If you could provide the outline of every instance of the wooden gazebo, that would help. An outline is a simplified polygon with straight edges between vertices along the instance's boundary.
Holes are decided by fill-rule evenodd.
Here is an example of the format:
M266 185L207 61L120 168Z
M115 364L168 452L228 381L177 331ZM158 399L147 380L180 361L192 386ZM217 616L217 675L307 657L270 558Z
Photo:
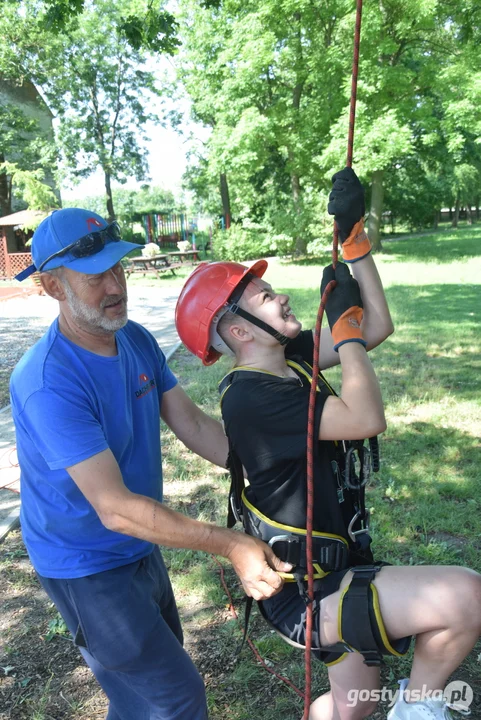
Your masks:
M12 238L15 238L15 232L21 235L25 238L24 227L37 223L41 220L46 217L47 213L33 210L23 210L0 218L0 278L11 279L18 273L32 264L32 257L28 249L20 250L20 252L16 242L13 246Z

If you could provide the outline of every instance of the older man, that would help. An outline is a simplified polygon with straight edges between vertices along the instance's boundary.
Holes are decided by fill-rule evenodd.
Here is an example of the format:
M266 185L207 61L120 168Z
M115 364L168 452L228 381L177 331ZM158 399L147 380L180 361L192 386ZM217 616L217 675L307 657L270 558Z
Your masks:
M25 543L40 582L61 613L82 654L110 700L108 720L178 719L205 720L207 714L203 682L182 645L182 632L169 578L157 545L196 549L229 557L247 592L257 599L268 598L279 590L283 582L275 571L291 567L279 561L267 545L251 537L197 521L170 510L162 504L160 416L187 447L216 464L225 465L228 449L222 426L195 406L178 384L155 340L144 327L128 320L126 283L120 259L137 246L122 240L118 226L85 209L66 209L53 212L35 231L32 246L33 264L19 279L38 269L44 290L59 302L59 315L44 336L22 357L11 378L12 411L16 427L22 494L21 524Z

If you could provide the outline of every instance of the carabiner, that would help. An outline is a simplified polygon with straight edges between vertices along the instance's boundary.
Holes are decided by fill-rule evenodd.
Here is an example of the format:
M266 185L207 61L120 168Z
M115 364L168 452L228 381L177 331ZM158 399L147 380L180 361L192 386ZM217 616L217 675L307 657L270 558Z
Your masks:
M369 523L369 519L370 515L369 510L365 509L363 514L359 511L354 515L349 524L348 528L348 532L350 539L354 542L356 542L356 537L361 534L369 533L370 526ZM354 525L359 519L364 526L364 527L359 530L353 530Z

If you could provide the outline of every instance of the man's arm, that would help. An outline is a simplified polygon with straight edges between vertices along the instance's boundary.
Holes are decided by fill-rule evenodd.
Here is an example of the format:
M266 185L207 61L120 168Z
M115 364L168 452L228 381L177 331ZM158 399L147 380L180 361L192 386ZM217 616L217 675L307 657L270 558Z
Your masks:
M162 399L161 416L164 421L181 441L192 451L215 464L225 468L228 454L228 442L221 424L200 410L180 386L176 385L175 387L164 393Z
M289 572L293 567L278 560L268 545L250 536L189 518L166 507L153 499L131 492L123 482L119 466L110 450L106 450L67 469L73 480L96 511L103 525L110 530L165 546L198 550L220 555L230 560L243 585L246 592L257 600L272 596L281 589L283 582L276 571Z

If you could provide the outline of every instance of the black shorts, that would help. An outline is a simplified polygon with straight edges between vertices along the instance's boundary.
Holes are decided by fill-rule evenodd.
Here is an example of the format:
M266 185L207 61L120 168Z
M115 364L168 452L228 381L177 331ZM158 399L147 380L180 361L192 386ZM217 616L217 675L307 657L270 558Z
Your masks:
M286 582L281 592L269 599L258 603L263 616L286 641L300 648L305 647L306 610L306 603L295 582ZM336 652L321 650L319 623L320 614L319 609L321 600L338 590L343 579L349 568L340 571L332 572L323 578L314 582L314 611L312 637L312 651L314 655L328 666L336 664L349 654L349 650ZM409 648L411 638L407 637L391 642L388 638L381 615L375 587L371 583L371 625L373 633L377 640L377 644L383 654L389 654L399 656L406 654ZM346 609L341 604L341 610L343 621L346 617L356 624L358 618L350 618L343 613L352 613L352 610Z
M266 620L289 642L300 647L305 647L305 634L307 609L305 601L301 595L296 582L286 582L281 592L270 598L259 603L260 610ZM320 580L314 581L315 608L319 608L321 600L338 590L343 578L350 568L330 573ZM319 612L315 612L313 619L312 642L312 653L327 665L335 664L344 658L347 653L324 652L320 650L319 617Z

